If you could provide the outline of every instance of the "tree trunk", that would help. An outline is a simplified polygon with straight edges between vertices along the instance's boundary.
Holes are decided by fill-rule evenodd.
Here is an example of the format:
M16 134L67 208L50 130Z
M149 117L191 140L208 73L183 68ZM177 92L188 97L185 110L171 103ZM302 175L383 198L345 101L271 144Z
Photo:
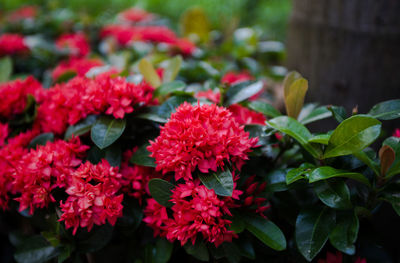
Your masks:
M298 71L309 80L310 89L307 97L307 101L315 101L325 104L343 105L349 110L358 105L359 112L365 113L375 104L384 100L400 98L400 0L293 0L293 9L290 22L287 45L288 49L288 58L287 65L289 69Z

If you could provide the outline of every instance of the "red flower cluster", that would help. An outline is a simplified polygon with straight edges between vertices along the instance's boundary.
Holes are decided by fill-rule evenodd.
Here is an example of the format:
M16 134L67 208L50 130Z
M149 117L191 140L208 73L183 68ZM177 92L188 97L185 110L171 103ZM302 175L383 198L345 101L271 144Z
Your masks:
M266 118L263 114L253 111L249 109L238 104L234 104L230 106L229 105L228 109L233 115L233 116L238 124L242 125L255 124L265 125Z
M39 102L43 97L44 90L39 82L30 76L23 80L16 80L0 84L0 97L2 101L0 105L0 116L2 117L9 118L15 115L23 112L27 104L28 99L28 95L32 95Z
M87 55L90 51L90 47L86 37L84 33L80 32L79 33L65 34L61 35L55 42L56 47L60 49L64 49L65 48L69 49L70 53L71 53L71 57L83 57Z
M104 65L102 61L98 59L76 58L70 58L69 60L63 61L56 66L54 70L52 72L52 76L53 80L57 80L60 76L68 72L72 72L76 73L77 76L85 76L85 75L90 69L94 67L102 66Z
M24 19L30 19L34 18L37 14L37 10L38 11L36 6L24 6L10 13L7 18L8 18L9 21L13 22L17 22Z
M246 72L235 73L233 72L227 72L222 78L220 83L232 85L242 82L255 79L255 78L248 73Z
M110 166L106 160L103 160L95 166L89 162L84 163L75 171L71 174L71 181L66 191L69 196L65 202L60 204L61 209L63 213L59 221L64 221L67 229L73 227L73 234L75 234L78 227L87 227L89 232L94 225L103 225L107 221L113 226L118 218L122 216L122 207L123 194L117 195L121 186L120 182L121 176L118 172L118 168Z
M133 23L142 22L146 22L150 21L154 19L154 15L143 10L138 8L133 8L135 7L128 9L118 14L118 17L122 20L128 22L135 22Z
M221 96L219 92L220 91L213 92L212 90L209 90L205 91L200 91L195 94L195 98L199 99L201 98L205 98L212 102L216 104L220 103L220 100Z
M39 146L35 149L30 150L30 152L23 155L20 161L15 163L15 176L13 184L14 191L22 195L15 199L20 202L20 206L19 210L22 211L28 208L32 215L35 208L40 208L47 207L48 204L55 201L51 193L54 188L60 187L64 187L69 184L71 173L81 164L81 160L84 156L86 151L89 147L82 144L77 136L68 142L62 140L58 140L54 142L49 142L43 146Z
M218 197L213 190L209 190L204 185L200 185L200 180L196 180L180 184L172 191L171 201L173 204L172 208L173 214L169 218L165 207L160 206L154 199L148 199L148 205L145 210L145 216L144 221L154 229L154 234L164 236L171 242L179 240L183 246L189 239L194 245L198 233L202 235L204 239L218 246L226 241L231 242L233 237L237 237L233 231L226 229L230 226L231 221L224 218L225 215L232 216L229 209L234 206L231 197ZM238 199L240 191L234 190L233 197Z
M320 259L319 258L318 263L343 263L343 256L341 252L337 251L336 254L335 254L328 252L327 253L326 259ZM366 259L363 259L359 257L353 262L356 263L367 263Z
M174 49L178 49L182 54L186 55L190 55L195 49L195 45L188 40L178 38L175 33L166 27L162 26L141 26L119 25L108 25L103 28L100 34L101 38L111 37L115 39L119 45L124 46L128 45L132 41L142 41L160 43L164 43L170 45Z
M247 154L258 142L258 138L249 138L249 133L245 132L243 127L236 123L227 109L213 105L199 105L193 106L185 102L172 114L170 120L161 129L160 136L153 142L152 140L148 150L152 153L151 157L155 158L157 166L156 170L165 173L174 171L176 180L183 178L191 181L193 172L197 166L202 173L208 173L209 170L216 171L218 167L223 168L225 161L234 164L237 168L241 167L244 161L248 159Z
M24 52L29 51L28 47L25 43L23 35L7 33L9 34L4 34L0 36L0 56L8 55L12 55Z
M39 107L36 123L44 132L53 132L57 134L62 134L68 126L76 123L91 114L97 114L104 113L112 115L116 118L123 118L125 114L133 112L135 107L154 103L152 96L154 89L148 84L144 82L137 84L129 83L122 77L117 77L113 78L107 74L102 74L93 79L81 77L76 77L66 83L58 84L47 91L47 96L43 103Z
M265 203L267 203L267 199L263 197L256 197L259 195L265 190L266 186L266 182L260 184L259 182L254 182L255 178L255 175L253 175L248 178L245 182L242 188L243 189L245 189L243 194L242 199L244 199L243 204L243 206L250 207L251 209L255 209L255 212L260 214L261 216L265 217L263 213L268 209L270 208L270 205Z
M8 125L7 123L3 124L4 123L0 123L0 146L1 148L4 144L9 132Z

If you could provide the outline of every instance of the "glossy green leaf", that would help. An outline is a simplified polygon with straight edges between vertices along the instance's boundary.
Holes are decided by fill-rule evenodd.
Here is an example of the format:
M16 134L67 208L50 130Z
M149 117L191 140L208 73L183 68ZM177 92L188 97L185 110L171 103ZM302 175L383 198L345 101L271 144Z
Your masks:
M30 148L34 149L39 145L46 145L46 144L49 140L50 142L54 141L54 134L52 133L43 133L33 138L29 144L28 148Z
M332 116L340 123L346 119L347 117L347 113L345 108L344 107L334 106L330 106L329 105L328 110L332 112Z
M398 118L400 118L400 99L397 99L393 100L389 100L375 105L368 113L368 115L381 120L390 120Z
M356 158L364 163L373 170L376 175L379 175L379 165L367 155L365 151L361 151L359 152L353 153L353 154Z
M307 175L310 173L311 173L315 166L311 164L307 163L303 163L299 168L295 168L290 170L286 175L286 182L288 185L302 179Z
M281 251L286 249L286 240L284 235L280 228L273 223L269 220L258 216L246 216L244 219L246 223L246 228L255 236L266 245L270 247L275 250Z
M138 165L150 167L156 167L155 161L154 158L150 157L150 153L151 154L147 149L147 147L151 144L145 144L140 147L137 150L132 156L130 160L130 162Z
M256 82L242 82L238 84L231 86L228 90L226 94L226 97L225 106L229 106L246 100L247 99L261 91L263 87L263 85L262 81L258 81Z
M78 240L76 244L76 248L79 252L84 253L94 252L99 250L106 246L110 241L112 237L114 228L110 225L109 224L105 224L98 227L96 227L89 232L82 232L80 236L76 237Z
M125 129L126 123L126 119L116 119L110 116L101 116L91 128L91 138L94 143L101 149L103 149L109 146L117 140L122 134Z
M154 178L149 181L148 186L149 187L150 195L160 204L166 207L170 207L173 205L170 201L172 192L170 191L176 187L172 184L164 180L158 178Z
M163 79L163 83L167 83L171 82L175 79L178 74L181 67L182 61L182 57L179 55L168 60L163 62L163 64L167 64L164 66Z
M329 134L318 134L320 135L315 135L309 139L309 142L312 143L317 143L321 144L328 145L329 140L331 135Z
M21 243L17 248L15 252L14 257L15 261L19 263L39 263L46 262L58 256L59 252L57 249L48 242L41 236L37 235L38 236L33 236L28 238Z
M201 173L198 174L199 178L204 185L209 189L213 189L217 195L224 196L232 196L233 188L234 186L233 181L233 177L230 171L227 168L227 170L219 172L212 172L207 174Z
M347 186L344 181L336 181L332 182L327 180L322 180L324 181L319 181L313 184L314 190L320 200L326 205L332 208L339 209L348 209L352 207L352 204L350 200L350 192Z
M13 64L11 58L7 56L0 59L0 83L5 82L9 80L11 76L13 68Z
M316 209L311 210L309 209L301 211L297 218L296 222L295 231L295 239L299 250L306 260L311 261L319 252L323 247L328 239L330 233L332 229L335 225L335 211L326 207L322 209L319 207L314 208Z
M155 88L157 88L161 85L161 81L156 71L153 66L147 59L144 58L140 60L138 66L140 72L148 83Z
M68 127L65 133L64 139L67 140L71 138L73 136L71 135L79 136L85 134L91 130L91 128L96 121L97 120L97 116L95 115L89 115L88 117L74 125Z
M396 175L400 174L400 138L396 137L388 137L383 143L383 145L387 145L391 147L394 150L395 154L395 160L389 169L386 175L387 178L390 178Z
M173 243L170 242L164 238L158 238L156 243L154 255L152 262L155 263L165 263L169 262L170 259L172 254L173 248Z
M381 129L381 123L377 120L371 117L361 115L357 115L349 118L340 123L338 127L334 130L331 136L326 150L324 154L324 158L329 158L344 155L352 154L360 151L375 141L375 139L379 136Z
M330 243L338 250L349 255L355 255L355 248L354 244L357 239L359 228L359 221L357 215L353 211L351 212L342 213L337 215L337 220L336 225L333 229L329 236Z
M277 117L282 115L280 112L271 105L266 102L260 101L252 101L248 103L248 107L253 110L261 113L269 117L273 117L271 118Z
M312 137L312 135L305 126L300 123L296 120L290 117L286 116L280 116L266 122L267 124L275 129L288 135L292 137L300 143L313 157L318 158L323 154L320 148L316 146L310 144L309 141Z
M192 103L198 102L197 101L197 100L190 96L174 96L172 97L171 97L167 100L161 105L159 107L157 113L160 117L168 119L172 113L174 113L179 106L185 102Z
M122 158L122 154L121 145L118 143L114 143L108 147L104 149L103 148L104 153L104 157L108 162L111 166L118 167L121 165Z
M364 185L370 186L370 182L368 180L363 174L352 172L341 170L339 170L329 166L322 166L324 167L319 167L313 170L311 173L309 177L309 182L311 183L316 182L321 180L325 180L330 178L341 177L352 179L360 182L366 184Z
M207 248L204 243L200 242L196 242L193 246L191 243L191 242L187 242L184 246L184 248L187 253L188 254L201 261L209 261L209 253Z
M286 179L286 175L287 171L283 169L276 169L278 170L274 170L266 175L265 180L267 184L266 187L265 191L268 192L278 192L285 191L289 188L287 188Z
M312 110L308 115L301 118L300 119L301 113L299 116L299 122L305 125L316 121L328 118L332 116L332 112L328 110L326 106L322 106Z
M163 84L155 90L154 95L154 96L158 97L160 96L164 96L168 95L173 94L178 91L181 92L185 90L186 85L184 82L180 81L173 81L171 82L165 83Z

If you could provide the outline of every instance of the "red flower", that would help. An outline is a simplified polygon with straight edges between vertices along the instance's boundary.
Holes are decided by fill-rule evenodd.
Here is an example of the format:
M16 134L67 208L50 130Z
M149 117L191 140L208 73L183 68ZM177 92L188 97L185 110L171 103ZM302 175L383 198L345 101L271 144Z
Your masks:
M190 181L179 185L172 191L171 201L173 205L171 208L173 215L169 218L166 212L165 208L156 203L153 199L148 200L148 205L145 210L145 215L144 222L148 223L155 231L154 235L166 236L167 239L172 242L176 240L180 241L182 246L189 240L194 244L198 235L201 234L205 240L218 246L224 242L231 242L233 237L238 237L233 231L227 229L232 222L224 217L232 215L228 209L233 206L232 197L218 197L213 190L208 189L197 180L194 182ZM238 191L233 195L238 196Z
M187 180L193 179L191 173L198 167L201 172L208 173L210 169L216 172L218 167L223 168L225 161L229 162L240 168L244 161L248 159L247 154L250 150L250 148L255 146L258 140L257 138L249 138L249 134L244 131L243 126L239 126L234 120L231 113L227 109L213 105L201 105L192 106L186 102L177 108L176 113L172 114L170 119L161 130L160 134L148 148L151 153L151 157L155 158L157 166L156 170L165 173L174 171L176 180L183 178Z
M149 13L144 10L138 8L134 8L135 7L125 10L118 14L118 16L121 20L129 22L136 22L134 23L141 22L147 22L153 20L154 16L153 14Z
M218 91L214 93L212 90L209 90L205 91L200 91L195 94L195 98L199 99L201 98L205 98L212 102L216 104L220 103L220 97L221 97L219 92Z
M83 32L78 32L80 33L64 34L62 35L56 40L55 45L60 49L68 48L70 50L71 56L72 57L83 57L87 55L90 51L90 47L86 37Z
M343 256L341 252L337 251L336 254L335 254L328 252L327 251L327 255L326 259L320 259L319 258L318 263L342 263L343 261ZM362 259L358 257L354 263L367 263L366 259Z
M395 129L395 130L392 136L400 138L400 129Z
M235 73L233 72L227 72L222 78L220 83L232 85L242 82L255 79L255 78L248 73L246 72Z
M187 56L192 55L196 49L196 45L194 43L187 39L181 38L183 39L177 39L174 44L173 47L173 48L177 49L178 53L183 54L181 55Z
M100 66L104 65L102 61L98 59L76 58L70 58L69 60L63 61L58 64L55 68L52 73L52 76L53 80L57 80L59 77L65 73L70 72L74 72L78 76L85 76L85 75L91 68Z
M9 124L5 123L6 124L0 123L0 147L2 147L4 145L5 141L8 136L9 132L8 129L8 125Z
M71 181L66 191L69 196L65 202L61 202L60 206L63 213L59 221L64 221L67 229L72 227L74 236L79 227L87 227L89 232L94 224L99 225L103 225L107 221L113 226L116 222L117 218L122 216L122 207L123 194L117 195L117 193L120 189L120 184L121 174L118 173L118 167L111 167L106 160L103 160L96 165L87 162L79 167L76 171L71 174Z
M241 124L239 125L256 124L265 125L266 118L263 114L253 111L249 109L238 104L234 104L230 106L229 105L228 109L233 115L237 123Z
M255 178L255 175L248 177L247 179L242 187L244 190L244 194L243 192L242 199L244 200L242 206L248 207L251 209L255 210L255 212L260 214L261 216L265 217L263 213L271 207L268 203L267 205L267 199L263 197L256 197L258 196L265 190L266 186L266 182L262 183L256 182L254 182Z
M0 85L0 97L2 101L0 105L0 116L7 118L9 118L15 115L23 112L27 104L28 99L28 95L31 95L38 101L42 100L44 91L40 83L31 76L30 76L23 80L19 80L19 79L1 84Z
M35 6L24 6L14 11L8 15L8 20L14 22L16 22L25 19L30 19L34 18L37 14L37 7Z
M4 34L0 36L0 56L8 55L12 55L24 52L29 51L29 47L25 44L23 35L15 34L7 33L9 34Z

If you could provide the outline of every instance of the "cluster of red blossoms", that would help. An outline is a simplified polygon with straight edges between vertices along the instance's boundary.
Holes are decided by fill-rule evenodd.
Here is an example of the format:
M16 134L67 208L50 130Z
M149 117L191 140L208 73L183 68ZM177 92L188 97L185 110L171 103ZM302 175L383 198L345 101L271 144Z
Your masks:
M122 21L129 22L137 23L140 22L148 22L154 19L154 15L143 10L142 9L136 8L133 7L133 8L128 9L118 14L118 16Z
M61 62L56 66L52 72L52 76L53 80L57 80L60 76L68 72L72 72L78 76L85 76L86 73L92 68L100 66L102 66L105 64L99 59L97 59L79 58L72 57L69 59Z
M29 51L28 47L25 43L24 38L22 35L18 34L7 33L5 34L0 35L0 56L9 55L13 55Z
M39 106L36 124L45 132L53 132L57 134L62 134L68 126L76 123L91 114L97 114L104 113L112 115L116 118L123 118L125 114L133 112L135 107L151 104L155 103L152 96L154 89L150 85L145 82L138 84L129 83L122 77L112 77L108 74L102 74L92 79L81 77L76 77L65 83L56 85L47 91L45 99Z
M330 253L332 252L327 252L326 259L320 259L319 258L318 263L343 263L343 255L341 252L337 251L336 254ZM364 259L359 257L353 262L356 263L367 263L366 259Z
M56 47L60 49L64 49L66 48L70 51L71 57L83 57L87 55L90 51L90 47L88 42L84 33L80 32L77 33L65 34L64 34L57 38L55 42Z

